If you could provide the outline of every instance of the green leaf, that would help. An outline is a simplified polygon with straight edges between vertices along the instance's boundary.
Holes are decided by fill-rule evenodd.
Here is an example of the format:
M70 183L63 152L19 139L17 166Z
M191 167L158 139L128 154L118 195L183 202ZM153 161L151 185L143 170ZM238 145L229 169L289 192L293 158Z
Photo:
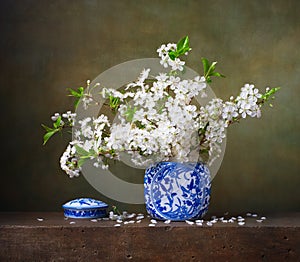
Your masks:
M77 163L78 167L84 166L83 165L86 161L88 159L84 158L81 157L81 159L80 157Z
M210 66L209 68L209 72L213 72L215 69L217 62L213 62Z
M225 76L218 72L215 72L215 67L216 69L217 62L213 62L211 63L205 58L201 58L202 62L204 71L204 76L208 84L209 83L211 82L211 76L224 77L226 77Z
M60 127L61 127L61 116L59 116L56 121L56 122L53 123L54 128L57 129Z
M53 130L53 128L51 128L43 124L41 124L42 126L46 131L47 132L49 132Z
M70 88L68 88L68 90L70 93L69 97L70 96L77 96L77 91L74 90Z
M117 208L116 206L112 206L113 210L113 212L119 215L121 215L121 214Z
M84 88L83 87L79 87L78 90L79 91L74 90L70 88L68 89L70 93L70 96L72 96L76 97L81 98L84 92Z
M224 77L225 79L226 76L217 72L213 72L212 74L211 72L211 76Z
M132 122L134 115L137 109L137 107L132 108L128 107L128 108L124 114L125 114L126 118L126 119L128 122Z
M80 100L84 94L84 89L83 87L79 87L77 91L70 88L68 89L70 93L70 96L74 96L76 98L74 104L75 109L77 109L78 105L80 101Z
M79 104L80 100L81 99L77 98L74 103L74 106L75 110L76 110Z
M184 37L178 41L177 46L177 52L181 54L186 53L184 52L189 51L190 47L189 49L189 38L190 37L186 36Z
M168 54L171 60L176 60L174 59L178 57L178 55L176 51L169 51L169 53Z
M53 129L53 130L48 132L44 135L43 140L44 140L43 145L45 145L50 138L56 133L60 130L58 129Z
M272 97L279 89L280 91L280 87L275 87L271 89L262 96L262 99L266 101L270 99L270 97Z
M171 60L175 60L177 58L181 55L185 54L186 52L190 50L189 44L189 40L188 36L186 36L181 39L180 39L176 45L176 50L174 51L170 50L168 53L169 56Z
M84 89L83 87L79 87L78 90L78 91L81 95L82 93L83 95Z
M203 66L204 71L204 75L206 75L207 71L208 72L210 65L209 61L205 58L201 58Z
M77 145L75 145L76 150L77 154L81 156L85 156L89 155L89 152L84 149L81 147Z
M111 109L113 110L117 110L117 107L118 109L120 103L120 99L111 95L109 97L109 101L110 105L109 103Z

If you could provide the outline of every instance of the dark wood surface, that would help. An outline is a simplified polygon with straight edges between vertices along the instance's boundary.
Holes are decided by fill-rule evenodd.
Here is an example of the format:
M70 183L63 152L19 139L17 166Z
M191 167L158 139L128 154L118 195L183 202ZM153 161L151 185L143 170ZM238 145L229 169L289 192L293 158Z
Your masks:
M203 226L190 225L185 222L173 222L166 224L162 221L158 221L155 227L149 227L150 219L146 217L140 223L128 224L115 227L116 221L65 219L62 213L44 213L40 212L30 213L0 213L0 261L125 261L129 260L134 261L300 261L300 213L294 213L275 215L268 215L266 220L260 223L256 221L260 216L256 218L244 216L246 224L241 226L236 223L223 223L219 221L210 226L203 222ZM206 221L211 219L206 217Z

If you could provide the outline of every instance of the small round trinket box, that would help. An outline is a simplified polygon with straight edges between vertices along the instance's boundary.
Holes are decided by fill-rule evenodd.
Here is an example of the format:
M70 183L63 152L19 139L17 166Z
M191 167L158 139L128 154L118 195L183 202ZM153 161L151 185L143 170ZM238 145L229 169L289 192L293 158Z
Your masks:
M62 206L64 210L64 215L65 217L74 218L84 218L82 219L89 218L87 219L94 218L102 218L107 216L107 209L108 205L105 203L101 201L90 198L80 198L69 201Z

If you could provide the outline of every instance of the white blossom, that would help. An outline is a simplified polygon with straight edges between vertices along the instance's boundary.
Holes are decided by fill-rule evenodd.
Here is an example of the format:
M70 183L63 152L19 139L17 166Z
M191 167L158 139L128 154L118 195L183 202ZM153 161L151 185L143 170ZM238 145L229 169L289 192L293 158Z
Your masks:
M231 121L232 119L237 117L238 115L238 109L236 104L232 102L227 101L227 102L224 103L224 105L222 113L222 118L225 120Z
M164 43L158 50L157 48L157 52L160 58L161 58L160 62L163 67L168 68L166 67L171 67L172 70L176 70L183 71L185 63L186 62L182 61L178 58L175 58L173 61L169 56L169 51L175 51L177 47L176 48L176 44L172 43L171 45L170 43L166 45Z
M262 95L260 94L258 89L254 88L254 85L249 84L245 84L241 89L240 95L236 98L237 104L238 109L239 107L239 111L238 111L242 118L246 118L247 114L251 117L258 117L258 119L261 115L260 109L258 104L257 103L258 99L262 97Z
M76 151L76 150L75 146L71 143L70 142L67 148L63 154L60 159L60 163L62 170L66 172L70 177L70 178L74 177L78 177L80 173L81 169L82 168L77 167L77 159L75 155Z
M55 113L52 117L51 115L51 120L55 122L60 116L60 114L59 113Z
M184 67L183 67L185 64L185 62L180 60L179 58L175 58L175 60L168 60L168 64L171 66L172 70L176 70L183 71Z
M181 162L198 161L200 148L206 148L209 156L208 163L209 165L221 155L221 146L226 136L226 129L232 122L248 117L261 117L260 102L262 95L253 84L245 84L241 89L239 94L235 99L232 95L228 102L218 98L214 98L205 105L196 105L192 102L197 96L206 97L207 82L204 76L197 76L192 79L182 79L177 75L162 73L152 77L149 82L150 68L142 70L136 81L130 82L122 92L112 88L101 87L102 98L108 99L112 96L120 100L117 110L117 121L111 124L108 117L102 113L96 117L87 117L76 121L76 128L73 133L75 139L67 147L60 160L61 168L71 177L77 177L82 169L77 162L81 159L78 151L89 152L87 158L94 161L94 166L104 169L108 169L107 159L120 159L120 154L124 152L128 154L136 165L149 165L156 161L176 160ZM169 51L176 51L176 44L163 44L157 51L160 58L160 63L165 67L170 67L170 70L183 70L185 63L178 58L170 59ZM61 116L74 125L76 114L68 111L63 114L56 113L51 117L54 122ZM93 99L91 94L83 97L84 106L88 107Z
M83 96L82 100L84 109L87 109L88 108L91 103L92 105L93 100L92 97L88 96Z

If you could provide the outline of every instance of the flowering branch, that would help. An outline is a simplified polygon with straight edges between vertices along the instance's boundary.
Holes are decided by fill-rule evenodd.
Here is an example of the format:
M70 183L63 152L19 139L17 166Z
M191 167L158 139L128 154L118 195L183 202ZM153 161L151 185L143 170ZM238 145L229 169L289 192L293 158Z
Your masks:
M185 62L181 60L182 55L187 55L190 49L187 35L176 43L163 44L157 51L162 66L170 69L170 74L162 73L150 77L150 69L144 69L135 81L126 85L125 90L119 91L114 89L102 87L100 92L108 105L119 121L111 124L107 116L102 114L93 118L89 117L77 120L76 129L74 125L76 114L68 113L61 115L55 113L53 128L42 125L46 131L44 138L44 144L56 133L61 131L65 126L74 127L74 140L70 142L60 161L62 169L71 177L78 176L85 161L93 160L96 167L107 169L109 160L119 160L121 152L126 152L134 163L141 166L150 164L154 161L168 161L172 159L182 162L195 162L200 160L210 164L220 156L222 142L226 136L226 129L232 124L248 117L261 117L261 108L280 88L268 88L262 93L252 84L245 84L236 98L232 97L226 102L219 98L214 98L205 105L194 105L193 101L197 96L206 97L206 91L207 83L211 82L211 77L225 77L220 73L216 71L217 62L209 62L206 58L202 58L204 76L198 76L192 79L181 79L179 72L184 70ZM99 83L90 89L88 81L87 89L69 90L75 98L75 109L79 101L83 101L84 109L94 102L91 89L101 85ZM61 118L66 118L66 125Z
M71 111L67 111L66 113L62 114L62 117L59 113L55 113L51 118L53 122L53 128L51 127L49 127L43 124L42 125L46 132L43 138L43 145L45 145L50 138L57 133L61 132L63 129L68 128L72 128L74 125L74 120L76 115L75 113L71 113ZM64 121L61 119L65 119L65 121Z

